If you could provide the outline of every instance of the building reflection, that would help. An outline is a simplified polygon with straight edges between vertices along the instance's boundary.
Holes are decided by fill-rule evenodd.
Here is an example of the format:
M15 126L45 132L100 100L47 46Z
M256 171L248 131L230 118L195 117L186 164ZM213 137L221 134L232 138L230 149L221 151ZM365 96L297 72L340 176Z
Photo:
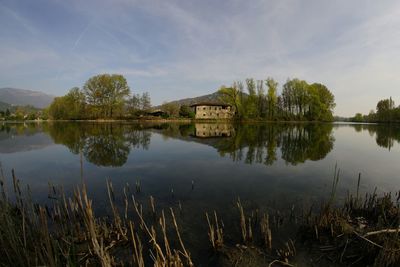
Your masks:
M235 132L233 125L234 124L226 123L195 123L195 130L193 135L192 136L201 138L220 137L229 137L234 136Z

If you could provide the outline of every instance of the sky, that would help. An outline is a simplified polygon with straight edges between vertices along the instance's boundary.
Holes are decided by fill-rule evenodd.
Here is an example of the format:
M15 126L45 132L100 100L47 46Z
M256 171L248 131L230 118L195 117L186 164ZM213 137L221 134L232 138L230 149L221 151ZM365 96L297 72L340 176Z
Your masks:
M297 78L325 84L335 95L337 105L335 109L335 115L351 116L358 112L367 113L376 106L377 101L391 96L400 105L400 1L396 0L340 0L336 1L320 0L251 0L247 1L237 0L183 0L179 1L169 0L0 0L0 86L36 90L59 96L64 94L74 86L82 87L86 80L92 76L103 73L117 73L125 76L133 93L149 92L154 105L166 101L197 96L214 92L222 85L231 85L233 81L251 77L257 79L275 78L281 86L289 78Z

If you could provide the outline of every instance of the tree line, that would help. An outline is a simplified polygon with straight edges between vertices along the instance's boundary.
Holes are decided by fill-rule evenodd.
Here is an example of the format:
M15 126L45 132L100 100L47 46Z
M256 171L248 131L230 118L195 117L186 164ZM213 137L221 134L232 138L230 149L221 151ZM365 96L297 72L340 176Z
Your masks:
M333 121L333 110L335 106L335 101L334 96L325 85L318 83L314 83L310 84L303 80L297 79L289 79L283 84L281 94L278 94L278 84L272 77L265 80L257 80L250 78L243 81L235 81L231 87L221 87L219 91L223 101L233 106L236 111L236 117L239 119L255 119L278 120L322 121Z
M63 119L77 120L82 119L116 119L137 116L151 109L151 100L148 93L143 93L142 95L136 94L131 95L131 90L124 76L117 74L101 74L92 77L86 81L82 88L76 87L72 88L65 96L55 98L51 105L47 108L47 112L50 118L58 120Z
M258 80L250 78L243 81L235 81L231 87L222 86L219 90L220 101L231 105L235 111L235 119L242 120L248 119L265 120L289 120L312 121L332 121L335 104L334 96L325 85L318 83L310 84L303 80L297 79L288 79L282 87L281 93L278 95L278 84L274 79ZM106 119L133 118L150 114L151 108L151 101L148 93L132 95L126 79L120 74L101 74L91 77L81 88L73 87L65 96L56 98L46 111L51 119ZM161 105L161 117L176 117L195 118L195 113L191 107L184 105L180 106L172 102Z
M400 122L400 106L396 106L395 103L391 97L388 99L384 99L379 101L376 106L376 111L372 110L370 112L368 115L364 115L360 113L356 113L354 117L350 118L350 121L359 122L381 122L385 123Z
M1 109L0 110L0 121L17 121L30 120L47 119L46 115L44 113L41 109L28 105L24 105L26 106L13 106L9 108Z

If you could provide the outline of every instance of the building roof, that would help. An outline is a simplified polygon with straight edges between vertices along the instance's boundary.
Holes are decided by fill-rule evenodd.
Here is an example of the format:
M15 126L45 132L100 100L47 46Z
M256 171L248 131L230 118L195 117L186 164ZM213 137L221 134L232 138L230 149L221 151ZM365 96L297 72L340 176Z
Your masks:
M190 105L190 107L203 106L219 106L226 107L231 106L231 105L223 103L207 102L200 102Z

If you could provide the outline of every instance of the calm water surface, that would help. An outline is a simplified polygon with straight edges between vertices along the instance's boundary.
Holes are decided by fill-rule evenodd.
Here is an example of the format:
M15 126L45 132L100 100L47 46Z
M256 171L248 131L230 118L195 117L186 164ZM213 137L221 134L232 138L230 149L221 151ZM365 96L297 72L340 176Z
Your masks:
M337 197L342 200L347 192L356 192L358 173L362 174L361 191L370 192L376 187L379 193L400 190L400 128L395 126L371 125L319 124L247 124L235 125L224 123L166 124L134 123L40 123L0 124L0 160L10 188L11 180L11 169L15 169L17 176L25 185L29 183L34 200L44 203L48 201L48 183L61 186L69 193L84 180L89 190L98 214L106 214L109 210L105 179L111 179L116 192L128 184L133 188L136 182L140 180L142 191L137 197L145 201L151 194L161 206L177 206L180 201L187 218L183 231L197 229L206 232L203 228L205 211L218 210L229 222L230 214L236 214L235 201L239 197L246 207L273 210L309 206L329 197L335 164L341 171ZM207 242L207 235L195 242Z

